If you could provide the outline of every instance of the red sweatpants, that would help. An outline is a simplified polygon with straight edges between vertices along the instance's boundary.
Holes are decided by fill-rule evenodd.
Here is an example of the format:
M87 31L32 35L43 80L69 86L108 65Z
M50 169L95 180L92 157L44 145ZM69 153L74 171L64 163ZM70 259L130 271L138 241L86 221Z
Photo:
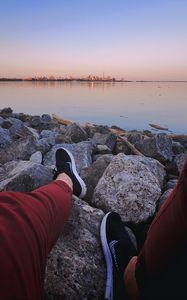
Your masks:
M178 183L154 219L148 232L146 240L137 261L135 269L136 278L142 299L187 299L187 278L186 274L187 270L187 161L180 175Z
M8 299L13 300L43 299L43 288L45 272L45 268L48 254L60 235L67 220L70 213L72 192L66 183L59 181L55 181L30 193L8 192L1 192L0 195L0 299L4 300Z

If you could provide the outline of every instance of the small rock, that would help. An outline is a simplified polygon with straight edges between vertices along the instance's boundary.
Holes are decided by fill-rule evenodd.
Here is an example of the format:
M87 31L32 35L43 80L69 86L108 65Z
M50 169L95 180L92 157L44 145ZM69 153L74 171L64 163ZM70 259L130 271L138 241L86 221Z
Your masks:
M131 151L131 150L127 145L126 143L120 140L119 141L117 140L114 151L115 154L123 153L127 155L132 154Z
M103 134L99 133L95 133L93 137L93 142L97 145L105 145L113 151L114 148L117 140L117 136L112 133Z
M40 151L36 151L38 152L33 153L30 158L30 161L34 163L41 164L42 162L42 153Z
M85 126L84 129L86 132L89 138L92 138L93 137L95 133L106 134L110 133L111 132L108 126L99 125L95 125L91 124L93 125L88 124L88 126Z
M65 143L69 144L73 143L70 136L67 136L63 134L58 134L55 139L55 144L61 144Z
M4 108L1 110L0 111L0 115L9 115L13 113L13 112L12 108L8 107L9 108Z
M46 123L50 123L52 120L51 116L48 114L43 114L42 117L42 121Z
M52 146L54 146L56 142L56 138L58 135L58 133L54 131L48 130L42 130L40 134L41 139L42 138L46 138L49 145L50 144Z
M108 146L104 145L97 145L97 151L98 153L103 155L106 154L111 154L111 150Z
M82 141L87 140L88 137L86 132L79 124L75 123L72 124L67 126L66 132L66 136L71 138L69 139L71 139L73 143L77 143Z
M185 152L185 149L183 145L182 145L178 142L176 142L172 141L172 150L175 155L180 154Z

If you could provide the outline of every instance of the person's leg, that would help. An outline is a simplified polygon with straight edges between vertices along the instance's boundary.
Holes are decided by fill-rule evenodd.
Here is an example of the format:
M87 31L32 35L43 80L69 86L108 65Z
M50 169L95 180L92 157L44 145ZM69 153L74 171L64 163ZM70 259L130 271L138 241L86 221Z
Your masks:
M86 193L84 183L77 173L73 156L69 157L69 153L65 149L61 149L56 156L57 174L55 175L56 180L49 184L39 188L30 193L8 192L0 192L0 284L0 298L8 300L42 299L45 270L47 258L49 252L61 233L70 213L71 207L72 190L78 196L82 196ZM84 192L81 190L84 186ZM70 164L74 164L73 168Z
M187 276L183 274L187 266L187 184L187 161L180 175L178 183L163 205L153 221L148 232L146 240L139 256L131 260L125 272L125 278L126 286L133 300L138 298L138 288L142 299L168 299L171 297L176 297L180 300L180 295L186 291L186 286L185 281Z
M30 193L8 192L1 192L0 195L0 280L0 294L1 299L42 299L44 277L47 255L59 236L66 222L70 212L72 190L65 182L58 180L50 184L36 190Z

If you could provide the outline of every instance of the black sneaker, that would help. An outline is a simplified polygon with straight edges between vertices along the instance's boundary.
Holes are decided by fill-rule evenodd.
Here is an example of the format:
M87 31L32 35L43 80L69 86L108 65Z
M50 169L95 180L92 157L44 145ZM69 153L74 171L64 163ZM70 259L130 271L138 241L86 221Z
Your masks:
M120 300L129 299L126 291L123 277L124 275L124 271L128 263L133 256L137 255L137 252L125 228L121 219L120 215L114 212L108 212L104 217L101 224L100 233L101 237L101 241L106 263L107 273L106 280L105 299L110 300Z
M75 161L73 156L71 152L64 148L58 148L56 152L56 170L54 171L54 175L53 179L56 179L59 174L64 172L65 173L70 177L73 183L73 194L74 194L80 198L82 198L85 196L86 192L86 186L84 182L79 175L76 169Z

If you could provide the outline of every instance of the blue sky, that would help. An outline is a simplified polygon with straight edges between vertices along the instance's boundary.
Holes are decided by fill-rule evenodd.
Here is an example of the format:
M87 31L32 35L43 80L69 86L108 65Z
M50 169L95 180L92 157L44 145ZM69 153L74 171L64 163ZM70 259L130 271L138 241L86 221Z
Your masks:
M104 72L108 75L129 79L160 80L187 80L187 20L186 16L187 8L187 0L159 0L155 1L149 0L77 0L42 0L38 1L8 0L0 0L0 35L1 39L0 56L0 77L46 75L64 76L68 75L82 76L90 74L100 75Z

